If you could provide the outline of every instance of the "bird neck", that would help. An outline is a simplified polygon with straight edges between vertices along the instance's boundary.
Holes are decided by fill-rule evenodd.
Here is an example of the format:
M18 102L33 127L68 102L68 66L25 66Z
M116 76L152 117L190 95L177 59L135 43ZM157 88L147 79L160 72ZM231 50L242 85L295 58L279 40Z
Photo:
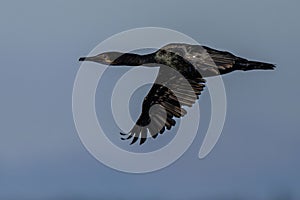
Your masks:
M131 53L124 53L112 62L111 65L119 65L136 66L148 64L155 63L155 53L148 54L144 55L135 54Z

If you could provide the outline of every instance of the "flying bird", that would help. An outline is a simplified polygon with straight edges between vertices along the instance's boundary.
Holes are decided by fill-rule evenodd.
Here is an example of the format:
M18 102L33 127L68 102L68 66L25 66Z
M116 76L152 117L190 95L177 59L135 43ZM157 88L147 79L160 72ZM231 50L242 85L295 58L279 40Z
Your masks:
M276 67L273 64L255 61L251 61L234 55L230 52L213 49L206 46L186 44L182 43L171 43L150 54L142 55L132 53L110 52L106 52L90 57L81 57L78 61L90 61L112 66L136 66L159 67L158 75L149 92L144 99L142 105L142 111L136 123L128 133L121 133L123 140L132 139L131 144L136 143L140 137L140 145L145 142L149 133L154 139L160 134L164 133L166 129L170 130L176 123L175 118L183 117L186 113L184 106L191 107L198 99L205 86L205 77L223 75L238 70L244 71L255 70L272 70Z

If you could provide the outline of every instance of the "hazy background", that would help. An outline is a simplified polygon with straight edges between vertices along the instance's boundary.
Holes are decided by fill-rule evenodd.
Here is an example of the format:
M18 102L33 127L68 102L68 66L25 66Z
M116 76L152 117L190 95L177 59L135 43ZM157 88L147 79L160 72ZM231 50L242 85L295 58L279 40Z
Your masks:
M300 123L299 119L300 107L299 74L300 20L299 1L276 1L272 0L232 1L109 1L1 1L0 14L0 90L1 94L0 115L0 199L10 200L39 199L141 199L145 197L149 199L265 199L288 200L300 198L300 161L299 157L300 145ZM110 169L93 158L85 149L81 143L74 126L71 105L73 83L79 66L78 57L85 55L100 42L112 35L128 29L145 26L156 26L169 28L185 33L201 43L215 48L227 50L247 58L276 63L277 69L273 72L262 71L245 73L237 72L224 77L228 101L227 117L221 138L209 156L202 161L197 158L199 147L205 133L200 129L196 139L187 152L171 166L157 172L140 175L127 174ZM200 97L200 106L204 113L210 107L208 91ZM159 143L159 139L153 141Z

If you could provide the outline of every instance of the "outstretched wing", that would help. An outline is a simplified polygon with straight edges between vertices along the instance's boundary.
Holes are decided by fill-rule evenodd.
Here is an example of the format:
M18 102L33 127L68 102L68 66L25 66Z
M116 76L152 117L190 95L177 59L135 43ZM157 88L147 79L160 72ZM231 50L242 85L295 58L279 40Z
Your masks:
M161 48L167 51L175 53L183 58L193 65L201 74L204 77L214 76L231 72L236 70L235 65L238 61L242 61L240 60L246 61L246 60L236 56L231 53L226 51L222 51L213 49L206 46L195 45L179 43L172 43Z
M176 71L171 71L165 67L161 66L159 72L158 76L155 82L146 97L144 98L142 106L142 112L138 119L136 123L129 133L121 133L124 137L121 139L126 140L133 138L131 144L135 143L140 137L140 144L143 144L146 140L149 134L154 138L156 138L160 132L160 134L164 133L166 129L170 130L177 122L173 119L182 117L186 114L186 110L181 107L186 106L191 107L199 97L198 97L205 86L205 80L200 77L196 78L187 78L183 76Z

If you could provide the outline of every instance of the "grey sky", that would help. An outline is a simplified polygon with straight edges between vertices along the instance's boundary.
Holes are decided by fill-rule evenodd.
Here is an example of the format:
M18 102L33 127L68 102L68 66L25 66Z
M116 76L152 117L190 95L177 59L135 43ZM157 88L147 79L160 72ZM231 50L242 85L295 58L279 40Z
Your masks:
M2 1L0 9L0 54L1 58L0 79L1 102L0 151L0 199L50 199L75 198L92 199L102 197L125 199L139 199L143 196L161 199L191 199L216 198L267 199L282 195L290 195L290 199L300 198L299 146L300 138L299 131L300 95L298 86L300 33L299 20L299 2L295 0L285 1L215 1L171 1L152 1ZM186 154L171 166L158 172L141 175L126 174L109 169L92 157L81 144L73 122L71 104L73 83L80 65L77 60L81 56L85 55L100 42L112 35L124 30L146 26L154 26L170 28L186 34L203 44L216 48L227 50L246 58L275 63L277 67L276 71L237 72L224 76L224 80L228 99L227 117L221 138L209 156L202 161L197 158L199 148L204 136L205 127L200 129L196 139ZM207 91L200 97L201 117L206 123L205 113L209 113L209 96ZM109 79L121 71L113 70L107 76L106 87L100 86L109 91L110 87ZM159 137L153 143L161 141ZM161 138L166 141L167 135Z

